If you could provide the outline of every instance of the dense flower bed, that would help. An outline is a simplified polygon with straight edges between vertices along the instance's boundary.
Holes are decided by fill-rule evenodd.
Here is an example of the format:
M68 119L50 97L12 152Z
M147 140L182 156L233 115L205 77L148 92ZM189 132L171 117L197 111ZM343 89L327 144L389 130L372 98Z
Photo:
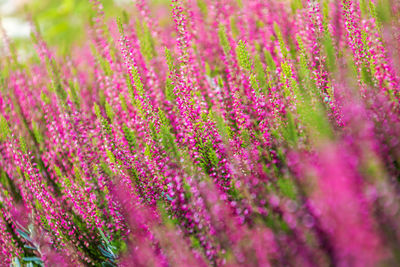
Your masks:
M38 59L26 62L18 61L18 52L5 35L1 63L0 120L0 266L182 266L393 266L400 263L400 129L399 54L400 6L396 1L382 0L303 1L243 0L171 0L170 6L154 8L145 0L136 0L120 19L105 21L101 2L92 0L95 15L83 46L71 48L69 55L60 57L52 47L48 47L37 28L33 26L32 41L35 45Z

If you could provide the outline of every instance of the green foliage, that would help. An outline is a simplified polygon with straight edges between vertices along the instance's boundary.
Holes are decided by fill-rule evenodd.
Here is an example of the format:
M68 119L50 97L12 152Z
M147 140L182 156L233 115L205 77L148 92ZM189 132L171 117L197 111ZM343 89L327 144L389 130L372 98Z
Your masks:
M239 34L239 30L237 24L237 22L234 16L231 16L230 21L230 25L232 33L232 35L235 39Z
M15 257L12 262L11 265L13 267L21 267L22 266L18 258L16 257Z
M162 144L165 150L170 153L177 159L179 155L179 151L177 145L175 141L175 138L171 132L169 122L162 110L160 108L159 112L159 116L161 123L159 136L160 134Z
M0 141L4 140L9 136L10 132L10 130L7 121L3 116L4 115L0 115Z
M40 258L36 257L25 257L24 256L23 261L27 263L27 266L29 266L29 265L33 267L34 266L33 263L35 263L37 265L45 267L44 266L43 262Z
M169 70L170 73L174 73L175 71L174 59L173 58L171 52L168 48L165 47L165 56L166 62L168 66Z
M49 0L42 0L38 1L28 1L24 8L37 21L38 21L43 34L44 39L52 46L56 46L62 54L68 54L71 44L78 42L81 43L86 35L86 27L82 27L82 25L87 25L89 21L94 15L91 2L90 1L72 0L61 0L57 1ZM114 17L121 12L121 8L115 5L114 0L101 0L102 5L103 4L106 17Z
M19 137L19 142L21 150L25 155L27 152L27 145L24 137L22 136Z
M173 227L179 223L177 219L171 215L165 202L159 201L157 203L158 210L160 213L163 223L170 227ZM167 194L166 198L172 200Z
M174 93L174 86L171 79L169 78L166 79L165 92L165 96L168 101L173 102L175 102L174 101L176 97Z
M106 101L105 104L105 110L108 118L112 121L114 118L115 114L111 105Z
M266 60L267 65L270 69L274 71L276 68L276 64L270 52L271 51L269 51L265 49L264 52L265 62Z
M221 24L220 24L218 32L220 43L226 55L228 55L231 50L231 47L229 43L226 31L226 28Z
M200 10L204 17L207 17L208 13L207 4L204 0L197 0L197 4Z
M122 129L124 133L125 138L127 141L131 150L136 149L137 149L137 145L136 138L133 131L126 126L126 124L125 123Z
M392 8L391 10L392 5L390 1L388 0L379 0L374 3L375 2L370 1L370 11L372 15L376 18L380 26L381 25L387 23L391 20L392 14Z
M147 25L145 23L141 23L138 19L136 30L138 38L140 42L140 45L141 51L144 56L147 60L150 60L156 56L155 44L155 40L153 38L151 34L151 32Z
M233 132L224 120L223 117L213 112L212 114L211 112L211 116L216 123L216 126L220 135L226 140L228 140L233 136Z
M117 256L114 251L117 249L108 238L107 238L102 230L98 228L98 230L101 236L102 240L102 244L100 245L98 245L98 247L101 253L107 260L103 262L102 261L102 266L109 266L113 267L117 266L116 264Z
M111 151L107 149L106 152L110 162L114 164L116 163L116 160L114 155Z
M298 136L298 132L296 128L296 125L292 114L289 110L286 115L286 125L282 128L283 132L283 135L285 139L291 146L295 146L297 144Z
M369 0L360 0L360 7L361 15L364 16L368 15L369 11L369 9L368 4Z
M117 18L117 19L116 21L118 26L119 32L121 35L125 35L123 24L122 20L120 19L122 18Z
M288 57L288 53L287 46L286 46L280 29L277 23L275 21L274 23L274 30L278 40L280 46L281 52L284 58L286 59Z
M69 84L69 94L72 100L77 106L79 109L80 105L80 97L78 97L79 88L79 84L72 81L70 81Z
M280 192L285 196L291 199L295 200L297 194L295 190L296 187L294 183L290 179L286 178L279 178L277 181L277 185L279 189Z
M120 93L119 96L120 104L122 109L126 112L128 112L127 101L124 95L122 94L124 93Z
M240 66L244 69L250 71L251 71L251 68L252 64L250 59L248 50L245 43L241 40L240 40L236 48L236 53L239 65Z
M137 67L133 65L134 66L131 66L132 71L131 72L134 84L135 87L139 96L144 97L144 86L140 78L139 73Z
M95 113L97 117L102 124L103 128L106 132L107 134L111 136L112 134L112 129L108 121L102 115L99 106L95 103L94 102L94 107Z
M265 90L267 83L266 76L263 64L262 63L259 54L256 54L255 58L254 59L254 68L256 75L256 77L262 91L266 91Z
M199 151L201 155L200 160L200 165L206 173L211 173L212 168L218 166L219 160L214 149L213 149L211 141L207 141L209 142L199 144Z
M328 70L331 72L329 73L334 73L336 70L336 53L332 38L329 34L326 34L323 41L323 44L325 48L325 52L327 56L326 59Z
M291 8L293 13L296 13L297 10L302 9L303 9L303 5L301 0L292 0L291 3Z

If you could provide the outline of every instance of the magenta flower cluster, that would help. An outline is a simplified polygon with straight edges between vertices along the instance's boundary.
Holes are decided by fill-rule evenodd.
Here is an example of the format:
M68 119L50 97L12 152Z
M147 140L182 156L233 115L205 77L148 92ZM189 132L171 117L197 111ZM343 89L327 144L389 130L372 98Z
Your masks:
M71 47L67 56L48 45L37 27L33 26L32 40L37 53L33 58L23 59L4 30L0 74L0 266L333 266L395 266L400 264L400 10L399 2L392 0L291 0L170 0L168 5L155 1L135 0L120 19L107 20L100 0L91 0L94 17L83 44Z

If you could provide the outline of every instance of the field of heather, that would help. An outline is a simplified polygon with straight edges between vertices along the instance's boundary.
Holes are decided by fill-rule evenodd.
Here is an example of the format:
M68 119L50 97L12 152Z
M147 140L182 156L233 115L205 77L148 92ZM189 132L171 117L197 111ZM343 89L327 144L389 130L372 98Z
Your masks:
M0 267L62 267L77 266L122 267L272 266L315 267L400 267L400 2L396 0L101 0L0 0L0 105Z

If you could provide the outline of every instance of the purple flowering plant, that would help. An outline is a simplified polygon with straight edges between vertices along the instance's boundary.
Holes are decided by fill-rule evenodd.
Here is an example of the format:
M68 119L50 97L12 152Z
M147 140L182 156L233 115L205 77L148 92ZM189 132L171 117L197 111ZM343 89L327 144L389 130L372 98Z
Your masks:
M400 3L393 0L291 0L170 0L168 5L153 5L152 1L134 0L121 18L106 20L101 0L91 0L94 15L82 45L71 46L68 56L58 55L56 47L48 46L37 26L32 26L32 41L37 53L37 60L21 60L15 46L3 29L0 66L0 266L339 266L397 266L400 261Z

